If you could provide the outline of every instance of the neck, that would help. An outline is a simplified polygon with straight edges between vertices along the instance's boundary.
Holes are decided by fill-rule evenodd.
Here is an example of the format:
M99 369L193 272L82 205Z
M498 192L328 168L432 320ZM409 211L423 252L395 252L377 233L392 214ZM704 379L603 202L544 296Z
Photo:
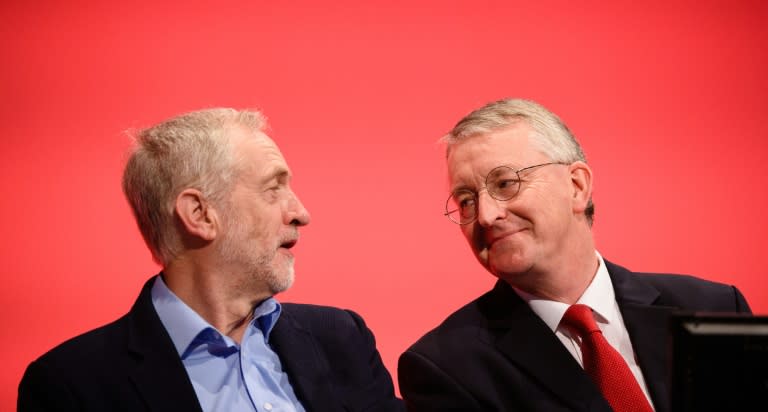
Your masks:
M545 264L530 268L528 272L514 277L514 281L508 281L511 285L528 293L544 299L566 303L570 305L576 303L590 284L597 272L599 262L596 253L593 240L590 232L580 239L570 242L570 248L563 247L571 253L541 259Z
M241 285L233 284L231 279L236 277L225 271L212 270L205 265L179 257L165 267L163 271L164 280L169 289L186 304L220 332L240 343L244 333L253 316L253 309L264 300L271 296L268 292L264 291L254 293Z

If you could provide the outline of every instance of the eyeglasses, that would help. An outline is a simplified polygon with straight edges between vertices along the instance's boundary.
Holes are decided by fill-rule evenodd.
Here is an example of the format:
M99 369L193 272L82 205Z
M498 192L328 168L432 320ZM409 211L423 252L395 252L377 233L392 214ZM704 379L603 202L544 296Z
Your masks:
M527 170L548 165L567 165L570 163L558 162L550 162L526 167L519 169L514 169L508 166L499 166L491 170L485 178L485 188L490 196L495 199L501 201L510 200L518 194L521 186L521 180L520 173ZM478 199L478 192L466 189L460 189L453 192L449 197L446 202L444 215L446 216L453 222L460 225L466 225L475 221L477 217Z

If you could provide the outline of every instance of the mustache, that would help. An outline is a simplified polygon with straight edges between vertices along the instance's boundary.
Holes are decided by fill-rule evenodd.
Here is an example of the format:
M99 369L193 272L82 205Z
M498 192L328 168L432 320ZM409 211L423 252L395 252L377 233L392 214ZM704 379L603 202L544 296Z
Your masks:
M294 246L298 241L300 237L298 230L295 230L290 233L281 237L281 238L279 243L281 247L290 248Z

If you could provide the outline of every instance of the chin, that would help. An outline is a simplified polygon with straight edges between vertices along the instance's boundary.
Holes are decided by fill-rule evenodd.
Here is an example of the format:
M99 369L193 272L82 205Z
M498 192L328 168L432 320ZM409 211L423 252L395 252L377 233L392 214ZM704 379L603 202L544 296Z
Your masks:
M294 272L293 265L286 269L283 273L275 273L273 278L269 280L269 287L273 295L283 292L289 289L292 285L295 277Z
M529 271L532 265L522 256L503 256L505 257L494 259L490 259L487 267L491 273L502 279L510 279Z

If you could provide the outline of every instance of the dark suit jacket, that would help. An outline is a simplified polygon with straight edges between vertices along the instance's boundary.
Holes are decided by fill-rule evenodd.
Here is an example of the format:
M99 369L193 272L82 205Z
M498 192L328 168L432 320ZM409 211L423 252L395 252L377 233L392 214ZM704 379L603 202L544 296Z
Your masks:
M492 290L454 313L435 329L428 333L401 355L398 368L400 389L409 411L548 411L578 411L607 412L612 410L588 376L551 330L505 282L499 281ZM668 412L669 392L667 370L667 317L675 310L730 312L750 312L744 297L736 288L687 276L659 274L638 274L605 261L616 293L616 298L657 412Z
M130 312L115 322L67 341L30 364L19 386L18 411L201 411L195 392L180 358L151 301L152 278L145 285ZM403 411L402 402L395 397L391 377L383 365L372 334L358 315L352 312L329 307L286 303L270 337L270 343L279 356L297 396L307 411Z

